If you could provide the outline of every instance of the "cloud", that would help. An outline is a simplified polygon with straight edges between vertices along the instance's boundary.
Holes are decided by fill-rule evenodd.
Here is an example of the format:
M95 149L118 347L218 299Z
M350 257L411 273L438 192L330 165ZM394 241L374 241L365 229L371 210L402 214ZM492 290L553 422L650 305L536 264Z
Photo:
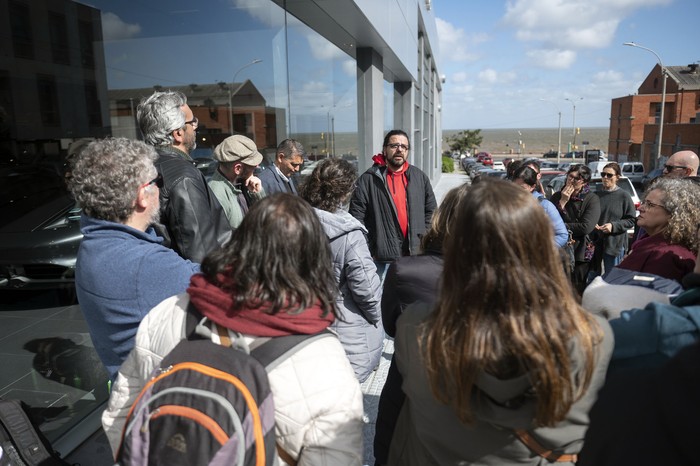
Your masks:
M436 22L439 40L439 45L443 60L462 62L469 62L477 60L479 57L475 46L487 40L488 36L484 33L468 35L464 29L455 27L453 24L436 17Z
M570 50L552 49L536 49L526 52L526 55L532 64L539 67L547 69L568 69L574 62L577 56L576 52Z
M302 24L297 18L290 14L285 14L282 9L271 8L267 2L260 2L260 0L230 0L233 7L245 11L252 17L268 27L277 28L281 28L285 26L285 21L287 26L294 27Z
M479 72L477 76L477 80L481 83L490 85L495 84L509 84L515 82L517 79L517 73L511 71L499 72L491 68L487 68Z
M105 41L114 40L121 40L134 38L140 34L141 30L141 26L138 24L130 24L125 22L115 14L110 12L102 12L102 21L103 37Z
M347 54L346 54L332 43L316 33L307 33L306 38L308 43L313 57L318 60L329 60L347 58Z
M673 0L515 0L508 2L503 20L506 26L514 28L518 40L542 43L543 47L551 49L558 48L575 50L586 49L598 49L610 45L621 21L639 9L667 5Z
M357 76L357 68L355 60L351 59L346 59L348 60L344 60L342 64L342 68L345 74L351 77L353 77Z

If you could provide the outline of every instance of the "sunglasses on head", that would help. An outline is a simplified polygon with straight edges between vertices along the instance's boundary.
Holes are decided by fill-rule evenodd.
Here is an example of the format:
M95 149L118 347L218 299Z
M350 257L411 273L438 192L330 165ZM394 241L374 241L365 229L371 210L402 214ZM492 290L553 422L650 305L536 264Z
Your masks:
M164 184L162 174L158 172L158 175L153 179L148 182L141 185L141 187L146 187L154 184L160 189L162 189Z

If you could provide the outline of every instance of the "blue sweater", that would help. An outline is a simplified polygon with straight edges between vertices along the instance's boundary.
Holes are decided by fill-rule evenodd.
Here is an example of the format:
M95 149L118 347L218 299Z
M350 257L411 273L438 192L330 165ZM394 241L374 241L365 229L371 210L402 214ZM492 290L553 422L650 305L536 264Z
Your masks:
M185 291L188 286L191 275L199 271L199 265L181 258L177 253L161 244L163 240L150 228L146 233L119 223L100 220L83 215L81 219L81 231L84 236L78 252L75 281L78 300L88 326L95 349L113 381L119 368L133 347L133 340L140 322L149 310L166 298Z
M555 243L560 247L565 246L568 240L568 231L564 222L556 207L540 193L535 191L531 194L538 200L550 219L554 230L554 235Z

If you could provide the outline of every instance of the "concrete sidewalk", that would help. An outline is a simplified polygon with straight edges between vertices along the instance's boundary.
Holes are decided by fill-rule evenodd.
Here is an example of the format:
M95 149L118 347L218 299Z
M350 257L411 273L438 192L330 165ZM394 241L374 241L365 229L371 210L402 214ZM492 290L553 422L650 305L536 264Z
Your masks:
M384 341L384 347L382 357L378 369L362 384L362 388L364 405L364 454L363 465L374 466L373 445L379 397L383 388L394 351L394 340L387 337ZM470 182L468 177L464 171L457 171L454 173L443 173L439 181L433 188L438 204L441 202L447 192L454 188Z
M470 183L468 175L463 171L456 171L453 173L443 173L437 184L433 187L436 198L439 205L447 192L456 187L458 187L465 183Z

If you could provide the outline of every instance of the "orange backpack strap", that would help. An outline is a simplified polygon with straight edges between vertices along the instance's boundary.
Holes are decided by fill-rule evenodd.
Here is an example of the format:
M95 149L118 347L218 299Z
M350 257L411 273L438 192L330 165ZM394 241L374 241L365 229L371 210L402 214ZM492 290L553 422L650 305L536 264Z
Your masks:
M557 453L552 450L549 450L542 446L527 430L521 429L514 430L516 437L535 454L551 462L562 463L576 463L578 458L576 454L569 454Z

